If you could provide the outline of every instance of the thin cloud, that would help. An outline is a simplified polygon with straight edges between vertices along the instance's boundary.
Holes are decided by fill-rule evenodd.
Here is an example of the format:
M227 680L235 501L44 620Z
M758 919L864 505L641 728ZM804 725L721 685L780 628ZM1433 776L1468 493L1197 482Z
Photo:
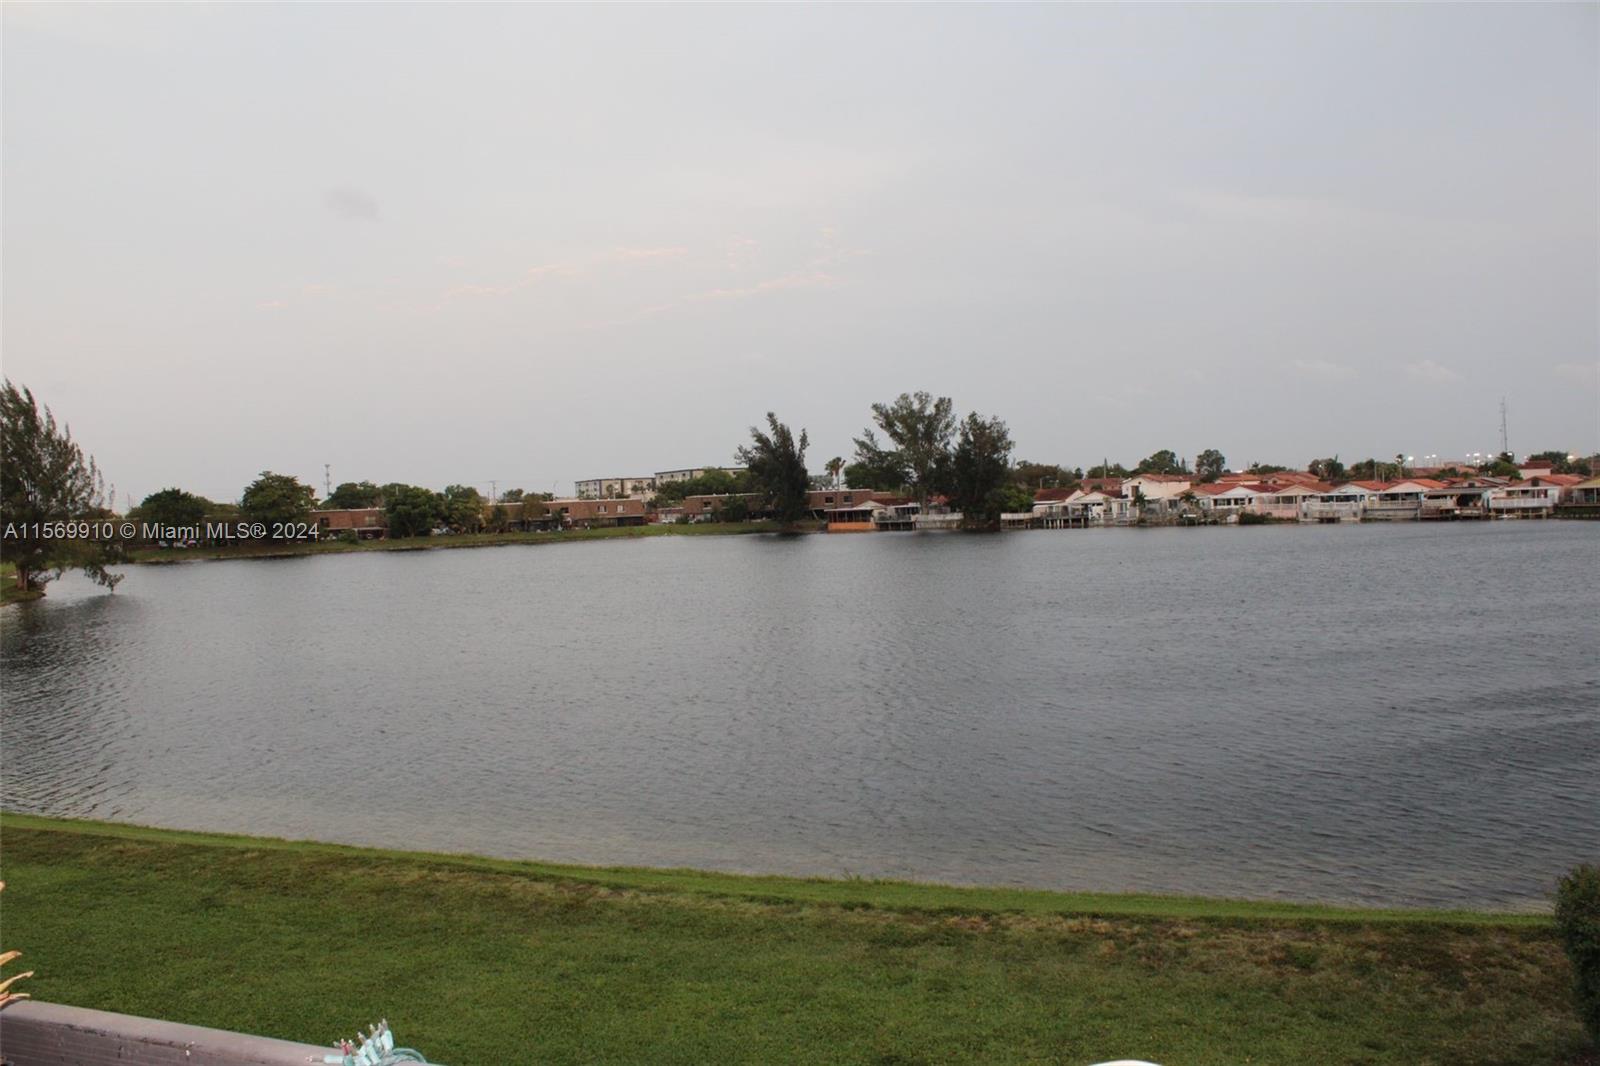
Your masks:
M1430 359L1426 359L1416 363L1407 364L1404 368L1407 375L1416 380L1437 384L1458 380L1459 376L1456 372Z

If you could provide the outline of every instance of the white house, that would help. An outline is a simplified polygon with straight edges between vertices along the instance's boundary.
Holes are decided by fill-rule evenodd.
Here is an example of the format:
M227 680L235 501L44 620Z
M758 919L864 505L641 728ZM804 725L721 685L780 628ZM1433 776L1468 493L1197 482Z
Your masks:
M1581 483L1582 479L1574 475L1557 475L1553 474L1515 482L1491 491L1488 497L1488 506L1491 514L1497 517L1548 517L1553 514L1556 505L1562 502L1572 486Z
M1066 500L1067 515L1075 522L1086 524L1124 524L1130 521L1130 499L1097 490L1088 492L1079 490Z
M1177 500L1192 489L1192 479L1190 475L1141 474L1124 480L1122 486L1123 495L1131 501L1141 497L1148 504L1158 504L1167 509L1175 509L1178 505Z
M1292 520L1300 519L1303 506L1308 500L1328 491L1329 486L1317 484L1292 483L1273 487L1258 494L1250 506L1257 513L1272 518Z
M1201 510L1225 521L1237 521L1238 514L1247 511L1262 492L1271 491L1261 484L1236 484L1222 485L1213 483L1197 485L1192 489Z
M1367 520L1415 520L1421 517L1423 498L1427 492L1446 487L1443 482L1429 479L1411 479L1390 484L1375 494L1368 504L1366 516Z
M1300 517L1303 522L1328 522L1361 521L1368 509L1370 502L1376 495L1368 483L1348 482L1333 487L1326 491L1306 498L1303 502Z

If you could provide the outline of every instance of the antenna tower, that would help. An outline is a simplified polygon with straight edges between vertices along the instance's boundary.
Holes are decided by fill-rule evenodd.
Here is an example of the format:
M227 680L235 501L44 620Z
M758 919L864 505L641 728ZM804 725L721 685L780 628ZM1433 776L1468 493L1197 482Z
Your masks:
M1500 403L1500 419L1501 423L1500 434L1501 452L1508 455L1510 451L1508 441L1507 418L1507 404L1503 396Z
M325 463L324 468L325 498L331 497L332 493L331 486L331 464Z

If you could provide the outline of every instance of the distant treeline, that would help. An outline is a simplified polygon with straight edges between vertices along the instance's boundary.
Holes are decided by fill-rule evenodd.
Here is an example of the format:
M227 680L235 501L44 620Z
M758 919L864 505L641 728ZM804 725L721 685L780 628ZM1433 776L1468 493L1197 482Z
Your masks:
M1197 482L1215 481L1227 471L1227 460L1217 449L1205 449L1190 463L1171 449L1159 450L1130 467L1105 461L1088 469L1012 458L1013 441L1003 420L974 413L958 419L951 399L919 391L870 406L870 423L856 439L851 460L838 455L823 464L825 474L813 475L806 464L807 433L795 434L771 412L734 454L744 472L710 470L693 479L660 485L652 505L665 508L691 495L752 493L762 499L762 511L790 524L808 515L807 491L829 485L902 494L924 504L940 495L975 528L994 528L1002 513L1028 510L1039 489L1069 489L1088 479L1153 474L1191 474ZM111 516L98 468L30 392L6 380L0 394L0 528L5 531L5 556L22 591L37 589L53 570L82 569L111 587L117 579L104 568L116 559L120 546L47 534L53 523ZM186 527L233 517L277 529L308 521L313 509L382 508L390 537L425 536L436 530L469 531L496 530L548 517L550 495L511 489L488 501L475 487L456 484L439 491L402 483L345 482L319 501L313 487L290 475L264 471L243 490L237 503L218 502L173 486L145 497L127 517L157 526ZM1409 476L1406 456L1344 464L1336 455L1309 463L1309 472L1322 480L1388 480ZM1527 458L1548 461L1557 472L1592 476L1600 457L1579 458L1548 450ZM1471 470L1514 478L1520 473L1512 455L1504 453ZM1246 472L1265 475L1290 468L1252 461ZM1445 475L1470 472L1451 468L1429 472Z

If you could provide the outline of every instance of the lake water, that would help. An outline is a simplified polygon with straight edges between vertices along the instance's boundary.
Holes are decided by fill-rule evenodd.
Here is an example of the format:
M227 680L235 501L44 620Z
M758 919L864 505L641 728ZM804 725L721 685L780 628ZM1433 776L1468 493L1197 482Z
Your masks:
M45 601L0 612L4 675L0 775L5 809L170 826L581 862L1412 905L1539 908L1564 868L1600 858L1600 524L1526 521L1493 524L1042 531L1021 534L685 537L131 568L115 596L64 578Z

